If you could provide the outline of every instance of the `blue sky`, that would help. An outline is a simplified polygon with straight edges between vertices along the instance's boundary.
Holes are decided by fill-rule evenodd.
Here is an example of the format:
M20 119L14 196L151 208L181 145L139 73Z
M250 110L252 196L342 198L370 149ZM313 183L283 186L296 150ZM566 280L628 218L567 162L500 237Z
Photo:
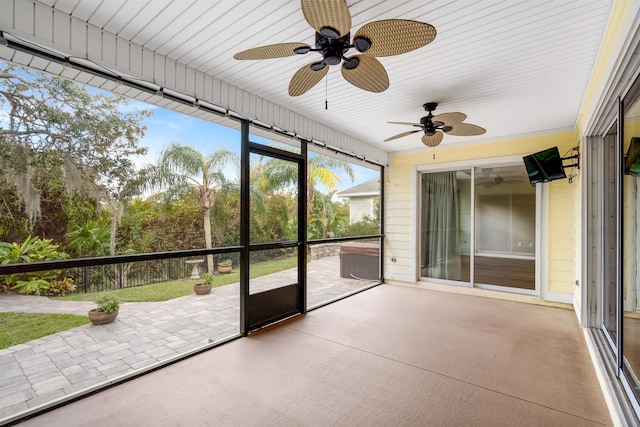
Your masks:
M171 142L177 142L183 145L189 145L204 153L210 153L221 147L240 154L240 134L239 130L234 129L219 125L190 116L143 103L131 99L127 109L147 109L153 112L152 117L146 120L147 130L144 137L141 141L141 145L149 148L148 154L137 162L139 166L156 162L162 150ZM377 178L379 174L377 169L371 169L352 164L354 175L354 182L342 172L337 171L341 181L338 185L338 192L371 179ZM264 144L267 140L258 136L252 136L250 140Z

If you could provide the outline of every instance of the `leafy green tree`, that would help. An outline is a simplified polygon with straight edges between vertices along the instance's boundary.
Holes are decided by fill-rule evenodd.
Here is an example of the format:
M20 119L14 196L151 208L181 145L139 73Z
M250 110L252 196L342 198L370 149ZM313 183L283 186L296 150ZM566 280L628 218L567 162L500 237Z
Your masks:
M216 199L216 203L212 215L212 239L214 246L238 245L240 241L240 187L233 182L221 188Z
M125 197L124 189L135 172L132 158L146 153L147 149L138 145L146 129L142 122L151 113L147 111L122 112L127 103L125 98L88 90L80 84L15 65L0 62L0 111L7 117L0 126L0 216L11 215L15 224L26 218L28 232L33 230L36 219L40 217L43 200L54 198L60 207L63 203L61 196L78 191L85 191L97 198ZM14 197L18 200L22 210L16 213Z
M237 155L227 150L221 148L210 154L206 155L191 147L172 142L161 154L159 163L148 170L149 177L148 184L153 189L166 188L166 197L171 198L191 188L196 188L198 196L198 202L201 208L203 218L205 242L205 248L212 248L211 211L214 206L218 193L229 181L222 170L231 163L237 166L239 162ZM207 264L208 272L213 274L213 256L209 255Z
M353 181L354 177L353 169L349 163L341 160L326 156L319 155L308 158L307 171L307 211L309 215L313 212L318 183L322 183L331 192L335 192L341 181L338 175L337 171L344 171ZM285 188L296 184L298 175L297 165L291 162L285 161L278 159L271 159L265 163L263 176L268 180L263 187L265 191ZM326 237L326 228L322 233L322 237Z
M347 235L352 236L358 236L380 234L380 202L379 198L374 201L373 211L373 215L365 215L358 221L347 227Z
M108 254L109 250L110 227L104 224L100 224L97 222L92 221L82 224L77 224L73 226L73 230L66 234L67 242L66 247L70 248L77 257L88 256L103 256Z
M295 189L288 184L289 177L278 176L278 173L289 174L288 165L279 170L273 167L275 163L276 167L280 163L291 163L272 159L265 161L265 157L260 156L256 159L252 159L251 165L250 200L250 219L251 223L250 232L252 243L288 240L296 239L295 229L290 226L290 221L297 217L297 206Z

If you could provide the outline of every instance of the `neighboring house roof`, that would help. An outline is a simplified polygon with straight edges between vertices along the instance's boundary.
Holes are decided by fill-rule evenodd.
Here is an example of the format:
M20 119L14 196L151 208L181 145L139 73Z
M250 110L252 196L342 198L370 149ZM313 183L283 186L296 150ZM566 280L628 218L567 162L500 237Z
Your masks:
M368 196L379 196L380 192L380 185L378 177L373 179L365 182L337 193L335 194L339 197L345 197Z

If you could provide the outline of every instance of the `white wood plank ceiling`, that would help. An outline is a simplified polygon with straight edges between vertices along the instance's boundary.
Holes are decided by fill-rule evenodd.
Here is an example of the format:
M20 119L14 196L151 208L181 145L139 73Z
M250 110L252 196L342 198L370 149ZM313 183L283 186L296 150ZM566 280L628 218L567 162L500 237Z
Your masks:
M397 56L378 58L389 74L390 87L383 93L366 92L346 83L337 66L331 68L326 79L302 96L290 97L287 92L289 81L297 69L319 57L316 53L285 58L259 61L237 61L232 58L234 53L254 47L283 42L301 42L314 45L314 30L305 22L298 0L247 0L225 1L197 0L42 0L41 3L245 90L389 152L427 148L420 143L420 133L388 142L382 140L411 128L386 123L390 121L417 122L425 113L421 105L431 101L440 103L435 113L458 111L468 114L467 122L487 128L485 135L468 137L446 135L442 144L479 143L511 137L573 129L598 51L613 0L464 0L346 0L353 18L352 34L363 25L376 20L396 18L418 20L433 25L439 32L434 42L417 50Z

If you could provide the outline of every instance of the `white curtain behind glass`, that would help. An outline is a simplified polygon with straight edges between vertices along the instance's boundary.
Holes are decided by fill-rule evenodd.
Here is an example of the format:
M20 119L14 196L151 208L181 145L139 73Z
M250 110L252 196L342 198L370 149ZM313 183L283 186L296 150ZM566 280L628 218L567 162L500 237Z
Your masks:
M461 265L459 235L459 211L458 188L455 171L424 174L422 178L421 252L422 276L441 279L461 280Z

